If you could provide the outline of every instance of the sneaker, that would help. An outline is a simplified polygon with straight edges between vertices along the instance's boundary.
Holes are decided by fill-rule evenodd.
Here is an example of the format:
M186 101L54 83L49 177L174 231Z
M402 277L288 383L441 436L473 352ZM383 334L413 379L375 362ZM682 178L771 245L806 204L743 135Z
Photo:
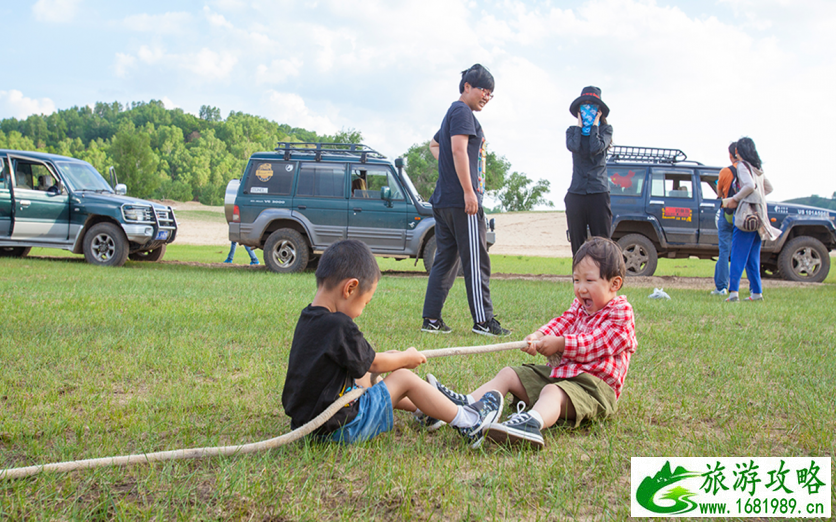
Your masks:
M511 331L501 327L500 323L494 318L491 319L483 323L474 323L472 330L473 332L482 335L504 337L511 335Z
M427 374L426 379L427 382L439 391L452 402L458 406L462 406L469 405L470 403L465 395L457 393L438 382L436 378L431 374Z
M416 423L429 432L433 432L437 430L446 425L446 422L432 417L421 412L421 413L416 412L413 416Z
M489 425L486 431L486 437L490 440L499 443L506 443L514 445L519 444L529 444L537 449L541 449L545 447L545 443L540 430L539 423L528 413L518 413L512 414L506 422L496 423Z
M438 319L436 322L431 322L428 318L424 318L423 324L421 330L422 332L435 333L448 334L452 332L452 329L444 323L442 319Z
M250 265L259 265L259 261L257 259L253 259L252 261L251 259Z
M711 291L709 295L716 296L720 296L729 294L728 293L728 289L724 288L720 290L716 289Z
M733 295L724 300L726 301L724 302L739 302L739 296L737 295Z
M230 258L228 258L223 262L228 264L233 262L234 261Z
M484 441L485 433L485 429L495 421L499 416L502 410L504 402L501 394L495 390L491 390L484 395L480 400L470 405L462 406L474 410L479 416L479 421L473 426L465 428L457 428L457 430L464 438L468 440L470 447L475 449L480 447Z
M745 299L745 301L761 301L764 299L762 294L759 296L750 296Z

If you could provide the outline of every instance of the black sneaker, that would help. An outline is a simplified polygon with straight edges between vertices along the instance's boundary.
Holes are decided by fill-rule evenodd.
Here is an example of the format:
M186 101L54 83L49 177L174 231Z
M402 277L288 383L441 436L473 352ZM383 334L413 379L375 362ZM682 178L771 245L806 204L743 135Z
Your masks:
M437 389L451 401L458 406L470 405L466 395L455 392L438 382L436 378L431 374L427 374L426 381L431 385Z
M482 335L503 337L511 335L511 331L501 327L500 323L494 318L491 319L483 323L474 323L472 330L475 333Z
M495 423L488 426L486 435L489 440L499 443L518 444L529 444L538 449L542 449L545 445L538 422L528 413L518 413L512 415L509 419L501 423Z
M432 417L423 413L424 412L418 413L416 412L413 416L416 423L417 423L428 432L433 432L437 430L446 425L446 422Z
M423 324L421 330L422 332L448 334L452 332L452 329L444 323L442 319L438 319L436 322L431 322L428 318L424 318Z
M469 409L475 411L479 416L479 421L473 426L465 428L457 428L457 430L463 437L467 439L471 448L479 448L484 441L485 429L495 421L499 416L503 407L503 397L497 390L491 390L484 395L480 400L470 405L463 406L463 408Z

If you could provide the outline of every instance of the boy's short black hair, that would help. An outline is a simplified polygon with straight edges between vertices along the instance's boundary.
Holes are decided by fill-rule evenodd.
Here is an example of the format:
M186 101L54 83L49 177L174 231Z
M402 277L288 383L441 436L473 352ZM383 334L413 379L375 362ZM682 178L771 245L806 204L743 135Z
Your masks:
M737 146L737 141L733 141L735 142L731 142L728 148L728 152L733 156L737 155L736 154Z
M580 247L574 257L572 266L573 272L576 267L584 258L589 257L599 266L600 277L610 281L616 277L621 277L622 281L626 276L626 266L621 248L616 243L609 239L601 237L593 237Z
M329 246L322 255L315 273L317 286L330 290L344 280L354 278L358 279L360 292L365 292L380 279L381 273L376 260L368 246L361 241L348 239L336 242Z
M468 69L462 72L462 78L459 87L460 93L464 93L464 87L465 83L469 83L473 87L486 89L493 92L495 85L494 78L488 69L479 64L475 64Z

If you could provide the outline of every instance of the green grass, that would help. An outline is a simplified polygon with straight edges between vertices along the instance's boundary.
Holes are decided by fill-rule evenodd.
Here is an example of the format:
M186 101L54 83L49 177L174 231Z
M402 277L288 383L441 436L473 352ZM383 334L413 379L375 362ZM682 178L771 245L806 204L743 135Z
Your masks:
M547 430L544 452L510 451L490 445L479 451L468 450L452 429L428 435L414 426L408 413L396 412L395 430L363 445L344 448L305 441L256 455L45 475L17 481L0 481L0 519L181 519L216 520L441 519L624 520L629 514L629 473L631 456L836 456L836 405L833 392L836 286L768 289L766 302L728 305L702 291L674 290L670 301L647 300L650 289L630 286L623 291L635 308L639 348L634 357L616 416L572 430ZM77 256L74 260L0 259L0 468L79 459L264 440L290 431L280 403L291 337L300 310L312 300L315 282L312 273L278 276L267 271L181 264L128 263L122 270L90 266ZM456 331L449 336L427 336L418 332L426 277L385 277L358 324L378 350L476 345L492 341L468 333L470 321L462 280L456 281L445 308L445 319ZM498 316L518 340L564 310L572 300L571 284L495 279L490 286ZM501 367L535 360L519 351L434 360L416 370L421 375L431 372L456 389L469 391L494 375ZM172 258L193 261L226 253L217 247L173 246Z

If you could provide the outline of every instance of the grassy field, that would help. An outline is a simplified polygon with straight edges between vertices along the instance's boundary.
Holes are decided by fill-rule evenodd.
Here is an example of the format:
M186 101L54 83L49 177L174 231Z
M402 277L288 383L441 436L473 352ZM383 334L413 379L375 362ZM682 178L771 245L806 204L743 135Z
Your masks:
M836 456L836 401L834 391L836 322L833 311L836 288L833 275L819 287L767 289L765 303L726 304L701 290L677 290L669 302L646 299L652 288L627 286L623 292L634 306L639 340L617 414L604 422L547 431L544 452L514 451L491 445L472 452L450 428L431 435L420 431L405 412L396 413L395 430L366 444L345 448L306 441L261 454L90 471L0 482L0 519L103 520L107 519L262 520L396 519L473 520L625 520L629 515L630 456ZM313 273L279 276L268 271L184 264L129 263L122 269L101 269L75 257L54 259L0 259L0 468L145 452L258 441L290 431L280 402L290 341L299 311L312 300L315 285ZM462 280L457 281L445 308L445 319L456 331L448 336L427 336L418 332L426 277L386 277L358 324L378 350L476 345L493 342L468 333L471 326ZM491 286L497 316L517 341L568 307L572 299L571 284L496 279ZM415 371L422 376L430 372L460 391L470 391L504 367L534 360L519 351L462 358L435 359ZM495 272L569 274L568 260L508 256L493 258ZM225 247L173 246L165 260L216 263L226 255ZM657 275L711 276L713 263L696 260L662 260ZM414 262L383 260L384 269L406 270ZM32 255L59 256L59 251L33 250Z

